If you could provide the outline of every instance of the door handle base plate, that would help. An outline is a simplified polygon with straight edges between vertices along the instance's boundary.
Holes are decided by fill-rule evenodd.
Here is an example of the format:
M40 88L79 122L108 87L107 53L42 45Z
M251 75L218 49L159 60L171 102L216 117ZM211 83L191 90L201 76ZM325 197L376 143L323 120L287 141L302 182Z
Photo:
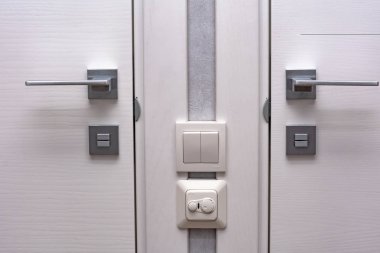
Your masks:
M118 73L117 69L90 69L88 70L87 71L87 79L90 80L97 80L110 79L111 81L111 85L110 89L106 89L102 87L97 87L89 85L88 88L88 99L117 99L118 97Z
M316 80L316 71L315 69L313 70L286 70L286 99L289 100L298 100L302 99L311 100L315 100L316 98L316 87L315 85L308 87L310 89L303 91L294 91L293 88L293 79L312 80Z

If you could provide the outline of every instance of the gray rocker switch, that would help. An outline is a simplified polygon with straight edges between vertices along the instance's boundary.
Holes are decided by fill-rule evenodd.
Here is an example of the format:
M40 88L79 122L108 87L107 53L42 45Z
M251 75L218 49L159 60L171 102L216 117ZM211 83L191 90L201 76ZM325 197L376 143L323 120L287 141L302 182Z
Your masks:
M93 126L89 126L89 151L90 155L119 155L119 140L118 125L95 125Z
M286 155L316 155L316 126L304 126L298 125L296 126L286 126Z

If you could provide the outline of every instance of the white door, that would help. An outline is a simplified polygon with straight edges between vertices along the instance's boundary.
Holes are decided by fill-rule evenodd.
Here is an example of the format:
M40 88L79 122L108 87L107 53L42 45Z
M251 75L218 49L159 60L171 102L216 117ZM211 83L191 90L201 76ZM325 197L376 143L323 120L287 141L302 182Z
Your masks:
M0 67L1 71L0 92L1 121L0 166L0 252L50 253L57 252L135 252L134 177L132 38L132 19L131 0L62 0L58 1L36 0L1 0L0 5ZM26 87L24 81L29 80L61 80L66 81L87 79L86 70L95 68L108 69L118 69L118 100L88 100L86 86L52 86ZM88 126L98 124L119 125L119 156L89 156Z
M270 240L272 253L345 253L352 252L369 253L380 252L380 131L380 87L372 87L316 86L316 100L286 100L286 70L315 69L319 81L362 81L354 85L372 84L363 81L380 81L380 2L376 0L272 0L272 71L271 75L272 111L271 142L271 236ZM286 155L286 125L316 125L316 155ZM299 87L308 90L309 86Z

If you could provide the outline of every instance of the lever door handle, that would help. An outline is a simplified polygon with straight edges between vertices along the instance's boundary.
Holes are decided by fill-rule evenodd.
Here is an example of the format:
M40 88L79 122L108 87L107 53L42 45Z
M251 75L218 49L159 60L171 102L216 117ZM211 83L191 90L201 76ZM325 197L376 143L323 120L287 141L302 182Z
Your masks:
M98 69L96 70L87 70L87 80L71 81L39 81L29 80L25 82L25 86L70 86L72 85L77 86L79 85L88 86L88 99L117 99L117 69Z
M316 70L286 70L286 96L288 100L303 99L316 99L316 86L322 85L327 86L379 86L379 81L332 81L316 80Z
M336 86L379 86L379 82L377 81L331 81L313 80L293 79L292 78L293 87L293 91L297 91L298 87L308 87L317 85Z
M27 86L43 86L68 85L79 85L92 86L102 88L102 87L108 90L109 91L111 91L111 79L105 79L103 80L92 80L72 81L33 81L29 80L25 82L26 87Z

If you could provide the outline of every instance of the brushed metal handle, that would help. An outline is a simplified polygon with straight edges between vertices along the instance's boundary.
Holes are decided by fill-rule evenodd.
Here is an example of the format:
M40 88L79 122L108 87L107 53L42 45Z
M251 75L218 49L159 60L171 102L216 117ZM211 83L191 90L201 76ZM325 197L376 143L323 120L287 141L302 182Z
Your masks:
M314 80L310 80L292 79L293 87L293 91L297 91L297 87L306 87L318 85L333 86L379 86L379 82L377 81L330 81Z
M69 86L73 85L76 86L80 85L89 86L104 87L108 89L109 92L111 89L111 79L105 79L103 80L91 80L71 81L35 81L29 80L25 82L26 87L27 86L58 86L62 85L65 86Z
M87 80L75 80L71 81L53 80L27 80L25 83L26 86L70 86L72 85L77 86L81 85L88 86L88 99L117 99L117 85L118 81L117 74L117 69L96 69L94 70L87 70Z
M316 69L308 69L304 70L286 70L286 97L288 100L309 99L316 99L316 86L358 86L362 87L367 86L379 86L379 81L335 81L317 80L316 75Z

